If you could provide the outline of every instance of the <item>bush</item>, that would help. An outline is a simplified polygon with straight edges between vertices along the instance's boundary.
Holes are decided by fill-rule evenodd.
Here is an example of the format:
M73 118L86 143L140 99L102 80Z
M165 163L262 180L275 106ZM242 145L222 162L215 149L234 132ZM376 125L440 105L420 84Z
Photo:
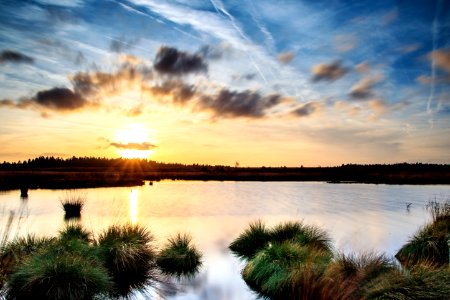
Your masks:
M201 254L191 245L191 236L178 234L176 237L169 239L168 243L164 249L160 251L156 260L156 264L162 272L168 275L173 275L177 277L185 276L190 277L197 273L201 265Z

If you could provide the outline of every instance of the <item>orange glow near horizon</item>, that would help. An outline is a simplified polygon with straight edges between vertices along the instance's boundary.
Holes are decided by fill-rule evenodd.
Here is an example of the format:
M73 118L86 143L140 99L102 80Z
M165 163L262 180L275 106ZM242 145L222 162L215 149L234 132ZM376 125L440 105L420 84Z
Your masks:
M140 123L132 123L134 124L129 124L117 131L115 137L117 152L122 158L138 158L143 159L147 158L152 155L154 152L151 145L154 144L150 142L150 134L149 129Z

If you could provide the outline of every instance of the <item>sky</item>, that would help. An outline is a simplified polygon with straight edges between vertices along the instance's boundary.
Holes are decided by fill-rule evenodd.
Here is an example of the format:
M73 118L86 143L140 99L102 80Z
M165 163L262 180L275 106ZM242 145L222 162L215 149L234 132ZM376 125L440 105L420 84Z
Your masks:
M219 0L127 0L56 0L14 1L2 0L0 6L0 161L16 161L42 156L139 157L164 162L251 166L331 166L349 163L394 163L399 162L450 163L450 1L383 0L379 1L299 0L286 1L252 0L231 1Z

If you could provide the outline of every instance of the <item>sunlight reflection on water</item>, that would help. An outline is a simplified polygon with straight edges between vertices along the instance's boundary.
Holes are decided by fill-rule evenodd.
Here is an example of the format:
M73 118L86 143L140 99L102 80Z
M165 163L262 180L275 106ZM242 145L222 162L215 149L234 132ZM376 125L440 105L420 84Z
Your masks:
M302 220L306 223L318 225L328 231L334 240L335 249L343 252L373 250L393 255L408 238L414 232L430 218L423 207L429 199L449 197L450 186L439 185L429 186L342 184L333 184L309 182L228 182L162 181L150 186L114 188L101 188L78 190L87 193L87 201L83 209L81 222L87 228L97 233L111 225L129 222L145 225L150 229L159 245L164 244L167 238L179 232L190 233L196 246L204 252L204 264L201 272L193 281L181 282L181 291L166 298L171 300L210 299L256 299L239 276L243 264L226 250L229 243L240 234L249 222L260 219L270 225L289 220ZM60 201L64 196L64 190L30 190L28 201L21 200L19 191L0 192L0 224L4 226L10 210L22 211L24 215L16 231L41 235L53 235L64 226L63 212ZM406 202L412 203L410 209L406 210Z

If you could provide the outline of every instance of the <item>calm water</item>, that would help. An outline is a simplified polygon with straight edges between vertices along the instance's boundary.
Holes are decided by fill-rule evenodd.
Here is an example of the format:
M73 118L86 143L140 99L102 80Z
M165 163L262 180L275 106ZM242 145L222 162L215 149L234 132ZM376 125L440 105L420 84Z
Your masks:
M424 207L429 200L449 198L450 186L443 185L425 186L406 186L288 182L218 182L162 181L155 184L132 188L103 188L76 190L75 193L86 193L87 199L80 221L89 229L96 233L110 225L129 222L142 224L148 227L161 244L169 237L179 232L187 232L191 234L195 243L204 253L204 268L193 282L182 283L183 290L167 299L256 299L239 276L243 265L227 251L228 244L252 221L260 219L270 225L289 220L302 220L306 223L317 225L327 230L333 238L336 249L343 252L373 250L393 255L419 227L430 219ZM13 234L33 233L39 235L53 235L64 226L63 213L60 202L66 195L67 191L55 190L30 190L28 199L20 199L19 191L0 192L0 221L3 229L11 209L24 216L13 226ZM412 203L409 210L405 207L407 202Z

